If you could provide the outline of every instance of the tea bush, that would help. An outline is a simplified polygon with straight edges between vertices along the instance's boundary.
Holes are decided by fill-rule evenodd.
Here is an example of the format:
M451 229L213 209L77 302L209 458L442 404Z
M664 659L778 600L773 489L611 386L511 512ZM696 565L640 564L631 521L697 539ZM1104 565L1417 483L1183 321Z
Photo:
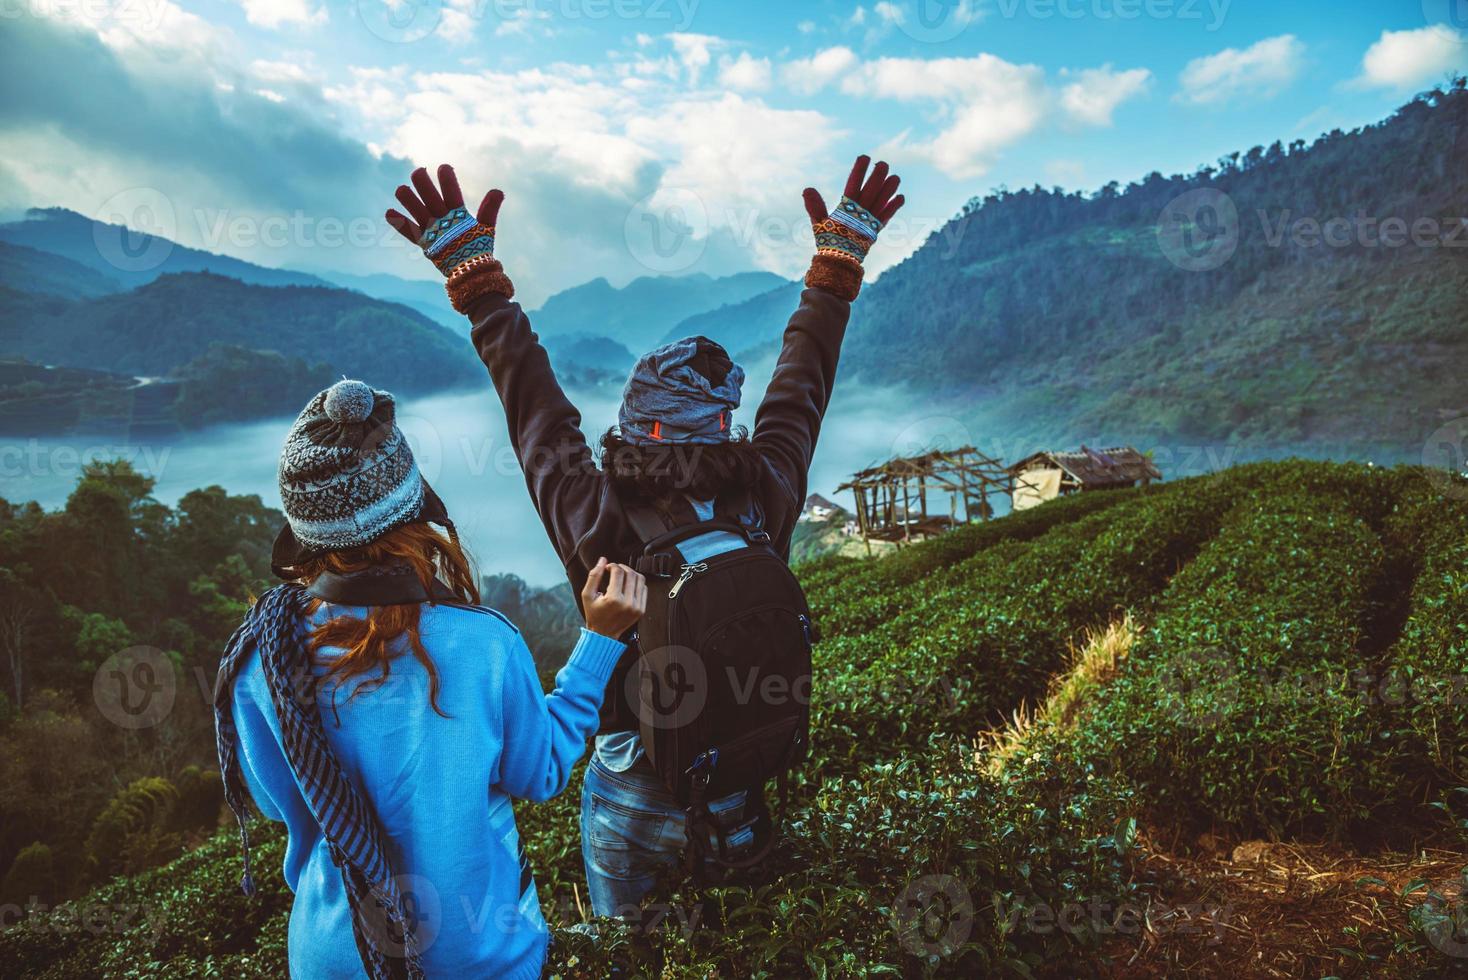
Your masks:
M1384 730L1385 710L1358 691L1353 680L1367 666L1358 649L1362 617L1383 556L1378 538L1346 502L1297 491L1239 505L1218 537L1176 578L1163 597L1155 626L1139 641L1107 695L1086 709L1073 737L1051 751L1078 754L1104 770L1124 771L1160 822L1216 821L1249 833L1281 834L1343 829L1352 821L1365 821L1375 808L1394 800L1395 778L1382 764L1378 735Z
M1075 975L1105 937L1084 915L1057 929L1056 914L1133 897L1127 855L1137 816L1160 822L1217 821L1247 832L1333 831L1390 819L1396 799L1429 799L1418 787L1465 785L1463 703L1363 698L1358 676L1390 666L1418 678L1456 679L1466 660L1465 505L1422 497L1419 473L1288 461L1251 466L1141 491L1083 495L947 535L875 562L826 558L800 568L828 637L817 645L811 759L792 787L781 844L753 875L699 892L672 883L658 894L673 927L642 935L602 922L595 937L580 929L585 898L577 819L579 776L559 799L516 809L553 937L549 971L567 977ZM278 874L284 842L280 829L256 822L257 898L242 897L237 836L226 830L163 868L113 880L75 903L30 913L0 936L5 972L37 977L283 977L290 899ZM1043 689L1080 632L1126 612L1151 625L1105 691L1064 734L1043 731L995 777L972 748L974 732ZM203 820L218 786L192 772L179 778L193 821ZM82 933L74 925L88 908L115 916L115 928Z
M1442 500L1426 498L1415 501L1405 518L1412 547L1420 563L1408 597L1407 613L1396 645L1391 651L1387 683L1382 685L1384 696L1403 707L1403 740L1412 750L1402 753L1412 796L1419 797L1425 786L1468 786L1468 503L1461 498Z

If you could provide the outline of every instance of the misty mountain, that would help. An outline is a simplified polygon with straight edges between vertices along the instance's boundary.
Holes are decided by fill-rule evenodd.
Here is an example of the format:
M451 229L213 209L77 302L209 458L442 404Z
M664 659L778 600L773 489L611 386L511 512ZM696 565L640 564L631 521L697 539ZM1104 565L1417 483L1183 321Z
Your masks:
M1384 121L1357 131L1235 153L1190 175L1151 174L1124 188L1111 184L1092 195L1032 188L975 199L947 228L861 293L843 351L843 368L869 381L906 385L966 406L986 421L977 437L1154 444L1188 441L1420 458L1427 434L1468 408L1468 105L1462 79L1453 88L1422 95ZM1419 220L1437 231L1420 245L1410 231ZM1335 245L1322 241L1322 228L1334 220ZM1388 239L1391 218L1401 234Z
M349 290L319 286L270 287L248 284L215 273L170 273L137 289L69 303L42 303L32 294L22 294L0 326L0 354L52 365L109 370L127 375L171 377L221 343L248 351L273 352L314 366L301 377L318 376L316 365L327 365L333 375L363 378L378 387L405 393L432 392L483 382L483 368L468 341L404 306L383 302Z
M791 314L798 308L803 285L799 282L782 282L779 286L746 299L688 317L677 324L665 336L662 342L670 342L687 336L702 335L720 343L737 359L778 344Z
M324 270L318 274L330 283L360 292L375 298L407 306L440 324L454 330L467 332L469 326L463 315L454 310L447 297L443 279L423 280L411 280L388 274L360 275Z
M606 336L639 354L658 345L680 322L693 315L750 298L785 283L781 277L765 272L748 272L715 278L702 273L678 277L639 277L618 290L601 277L551 296L540 309L530 314L536 331L545 338L573 332Z
M123 288L116 280L90 267L58 255L33 248L0 241L0 287L17 291L68 299L89 298L119 291Z
M56 254L96 271L125 289L144 285L165 274L207 271L256 285L277 286L327 286L322 279L308 274L269 267L184 246L169 239L94 220L65 208L30 208L23 220L0 224L0 241Z

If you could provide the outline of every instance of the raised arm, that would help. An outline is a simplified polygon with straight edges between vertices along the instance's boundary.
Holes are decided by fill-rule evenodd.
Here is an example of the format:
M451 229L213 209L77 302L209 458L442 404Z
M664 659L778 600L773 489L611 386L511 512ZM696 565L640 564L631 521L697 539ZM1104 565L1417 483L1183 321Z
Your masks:
M450 300L472 323L471 340L488 368L506 413L510 440L525 474L530 494L554 547L563 560L573 552L598 515L601 478L580 428L580 416L559 385L548 358L520 305L512 301L513 285L494 256L495 228L504 194L496 188L484 196L473 218L468 212L460 185L451 165L438 167L439 187L421 167L411 175L412 186L399 186L395 196L411 216L389 209L385 218L398 232L420 247L445 277Z
M880 230L905 202L896 192L901 180L880 161L867 176L868 156L857 157L836 210L830 212L818 191L808 187L804 193L805 206L813 226L817 251L806 277L801 302L785 330L782 350L765 396L757 412L753 440L788 487L796 504L805 498L807 477L823 418L832 394L841 344L850 314L850 304L860 291L864 259Z

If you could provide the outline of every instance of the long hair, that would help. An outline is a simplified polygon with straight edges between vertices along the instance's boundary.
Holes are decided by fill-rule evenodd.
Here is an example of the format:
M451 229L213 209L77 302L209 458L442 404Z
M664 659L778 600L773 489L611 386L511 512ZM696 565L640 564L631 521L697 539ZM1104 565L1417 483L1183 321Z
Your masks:
M743 427L738 427L729 441L712 445L657 444L637 445L624 440L613 427L601 439L601 469L618 489L649 502L668 501L681 493L699 501L712 499L729 490L755 488L762 472L762 459Z
M341 686L370 674L381 674L358 682L348 699L386 683L393 661L404 652L400 640L406 636L406 649L425 668L430 680L429 702L435 713L448 717L439 707L440 678L419 634L421 603L408 603L370 607L366 617L338 616L313 629L308 643L313 660L323 662L318 653L324 647L335 647L346 651L329 662L323 680L332 679ZM459 600L472 604L479 603L479 592L469 560L457 540L446 536L426 523L411 523L393 530L362 547L331 553L306 563L301 570L301 582L308 584L324 573L350 574L381 566L407 566L429 594L433 594L435 577L443 581ZM320 608L321 600L313 600L309 612L314 613Z

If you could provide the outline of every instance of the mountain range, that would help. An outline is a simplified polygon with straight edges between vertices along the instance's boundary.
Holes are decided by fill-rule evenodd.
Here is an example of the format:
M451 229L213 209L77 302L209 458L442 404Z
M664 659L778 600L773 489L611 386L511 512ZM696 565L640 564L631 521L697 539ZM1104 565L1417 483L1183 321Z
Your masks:
M789 283L781 277L769 272L745 272L722 277L695 274L684 276L640 277L617 289L602 277L553 295L538 309L529 314L537 332L543 337L552 338L569 334L598 335L611 339L638 353L690 334L681 324L689 318L724 307L740 304Z
M1187 175L1149 174L1125 187L1113 182L1088 195L1036 187L976 198L911 256L866 285L853 310L842 360L843 379L899 389L916 411L960 417L981 443L1208 445L1254 453L1418 458L1431 432L1468 411L1468 93L1460 80L1422 95L1374 126L1230 154ZM0 295L10 311L0 329L0 357L142 375L168 375L206 355L215 343L297 359L301 384L320 363L337 372L369 373L407 392L482 382L482 372L436 282L273 269L148 238L59 209L35 209L22 221L0 226ZM554 295L530 315L557 365L573 383L619 383L637 353L681 336L707 334L747 361L771 357L802 287L769 272L642 278L618 288L599 278ZM157 249L163 258L148 271L111 253L120 241L131 256Z

